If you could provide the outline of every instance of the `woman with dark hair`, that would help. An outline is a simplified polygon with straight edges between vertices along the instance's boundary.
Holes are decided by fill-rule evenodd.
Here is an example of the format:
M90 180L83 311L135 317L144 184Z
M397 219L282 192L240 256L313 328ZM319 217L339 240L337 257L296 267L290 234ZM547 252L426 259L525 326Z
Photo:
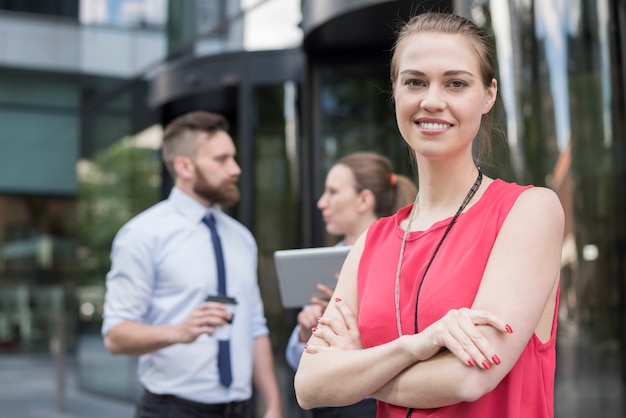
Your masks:
M394 173L389 159L375 152L356 152L345 156L336 161L327 174L324 192L318 201L318 207L322 213L327 232L331 235L343 237L336 245L353 245L360 235L378 218L391 215L401 208L408 205L415 199L416 187L408 177ZM318 284L318 290L327 297L313 297L311 304L303 308L298 317L298 324L293 331L286 349L286 358L289 365L296 371L306 342L310 337L314 326L326 307L333 289ZM333 417L337 418L350 417L373 418L376 414L376 404L374 399L366 398L356 404L337 408L317 408L313 410L314 417Z

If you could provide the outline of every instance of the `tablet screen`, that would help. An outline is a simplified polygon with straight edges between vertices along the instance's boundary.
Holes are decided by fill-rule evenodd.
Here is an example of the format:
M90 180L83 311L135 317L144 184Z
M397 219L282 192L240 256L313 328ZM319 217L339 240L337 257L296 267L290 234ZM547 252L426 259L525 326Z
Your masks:
M320 292L315 288L318 283L334 288L336 284L335 276L340 272L346 257L351 248L350 246L337 246L333 247L326 247L284 250L274 252L274 259L278 278L282 304L286 308L300 307L309 304L313 296L321 296Z

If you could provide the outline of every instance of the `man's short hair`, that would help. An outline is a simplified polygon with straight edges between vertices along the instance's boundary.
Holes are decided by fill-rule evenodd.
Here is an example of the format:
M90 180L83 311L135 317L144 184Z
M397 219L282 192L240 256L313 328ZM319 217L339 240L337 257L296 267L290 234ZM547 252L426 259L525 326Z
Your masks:
M227 121L222 115L205 111L194 111L182 115L174 119L165 127L162 148L162 156L165 166L172 177L176 179L176 174L173 165L175 157L182 156L191 158L195 158L198 146L197 135L198 132L206 132L211 136L220 131L228 132L229 126Z

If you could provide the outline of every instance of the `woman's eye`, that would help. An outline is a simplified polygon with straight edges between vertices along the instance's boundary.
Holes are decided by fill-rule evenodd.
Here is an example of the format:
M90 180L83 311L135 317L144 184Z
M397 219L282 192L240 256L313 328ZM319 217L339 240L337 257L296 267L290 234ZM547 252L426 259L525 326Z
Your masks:
M424 86L424 82L422 80L416 79L408 79L403 83L407 86L412 87L419 87Z
M467 83L461 80L453 80L451 81L450 81L449 85L454 88L462 88L468 85L467 84Z

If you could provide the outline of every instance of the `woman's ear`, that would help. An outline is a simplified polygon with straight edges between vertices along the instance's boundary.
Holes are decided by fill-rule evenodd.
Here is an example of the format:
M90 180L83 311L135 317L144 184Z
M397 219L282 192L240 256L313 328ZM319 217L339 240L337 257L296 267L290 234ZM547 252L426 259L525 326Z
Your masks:
M375 209L375 199L374 195L372 191L368 189L363 189L359 194L359 203L360 201L359 207L360 211L364 212L371 211L373 212Z
M482 114L487 114L492 108L496 100L497 96L497 80L492 78L492 84L488 87L486 92L485 101Z

